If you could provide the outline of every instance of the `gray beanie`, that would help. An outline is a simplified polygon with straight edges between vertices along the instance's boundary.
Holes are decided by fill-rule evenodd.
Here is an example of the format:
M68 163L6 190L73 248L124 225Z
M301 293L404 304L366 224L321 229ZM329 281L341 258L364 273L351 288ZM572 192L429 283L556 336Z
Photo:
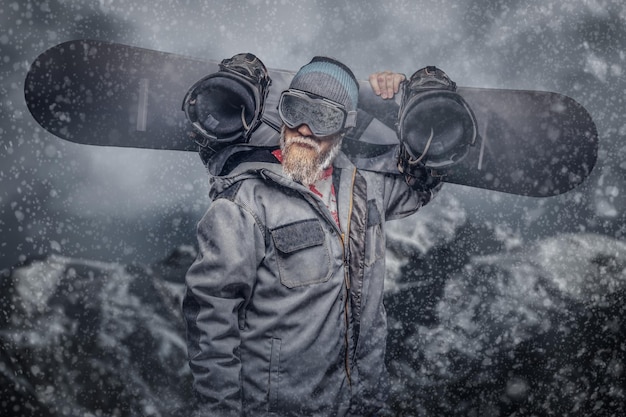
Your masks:
M357 109L358 103L358 82L350 69L343 64L331 58L317 56L299 70L295 75L291 82L289 88L303 91L320 96L344 105L347 111L352 111Z

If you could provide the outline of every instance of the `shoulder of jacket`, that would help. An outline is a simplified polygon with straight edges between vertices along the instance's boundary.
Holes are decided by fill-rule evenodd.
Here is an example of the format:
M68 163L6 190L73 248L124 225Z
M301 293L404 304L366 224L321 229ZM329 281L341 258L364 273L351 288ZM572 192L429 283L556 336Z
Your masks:
M256 213L258 213L260 209L257 205L257 194L264 194L268 192L266 188L266 182L261 175L253 175L242 177L225 186L212 197L212 201L225 200L245 208L249 211Z
M258 206L256 206L250 192L242 189L247 184L254 186L255 179L251 178L247 178L234 182L223 189L213 197L213 203L220 201L227 201L246 213L254 219L254 222L259 229L264 239L267 239L267 232L264 225L263 217L260 213Z
M234 202L236 197L243 182L241 181L237 181L231 185L226 188L222 190L214 196L214 201L220 199L225 199Z

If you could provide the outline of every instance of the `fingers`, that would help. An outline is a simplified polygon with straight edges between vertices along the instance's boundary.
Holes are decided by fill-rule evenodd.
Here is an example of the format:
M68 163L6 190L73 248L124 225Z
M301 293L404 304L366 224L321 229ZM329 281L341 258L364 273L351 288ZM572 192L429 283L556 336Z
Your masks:
M384 71L370 74L369 81L374 93L384 99L392 98L399 90L400 83L405 80L405 76L402 74L396 73L389 71Z

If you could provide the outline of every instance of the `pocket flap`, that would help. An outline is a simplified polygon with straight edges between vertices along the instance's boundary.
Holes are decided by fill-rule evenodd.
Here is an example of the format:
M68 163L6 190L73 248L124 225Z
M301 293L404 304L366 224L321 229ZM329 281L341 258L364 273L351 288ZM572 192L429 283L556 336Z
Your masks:
M289 253L313 246L322 245L324 242L324 233L320 222L316 219L310 219L293 223L276 228L271 231L274 243L277 249L283 253Z

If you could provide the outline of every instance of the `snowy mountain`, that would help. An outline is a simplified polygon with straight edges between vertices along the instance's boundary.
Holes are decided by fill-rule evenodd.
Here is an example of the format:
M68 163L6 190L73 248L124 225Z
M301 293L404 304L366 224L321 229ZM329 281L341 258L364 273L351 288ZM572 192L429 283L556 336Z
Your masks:
M626 293L626 244L595 234L570 234L544 240L524 249L505 250L469 259L449 257L452 252L465 253L475 233L460 217L448 216L426 242L406 240L390 231L390 267L387 303L390 323L389 364L393 380L393 416L514 416L533 415L587 416L624 415L626 334L624 297ZM182 279L195 254L193 248L180 247L166 260L150 267L80 260L55 255L28 262L2 280L0 325L1 353L0 372L1 416L157 416L182 415L192 399L190 372L187 368L184 335L179 307L183 289ZM419 221L402 221L398 228L410 226L421 235L428 232L428 214ZM399 257L401 251L413 251L413 257ZM483 236L494 232L482 229Z
M473 258L461 269L440 280L436 278L398 283L387 301L391 323L389 358L394 384L397 415L498 416L616 416L625 414L626 317L626 243L593 234L568 234L544 240L524 249ZM444 264L440 261L430 262L426 259L407 268L436 269ZM449 253L468 244L461 236L444 251Z
M191 401L191 376L186 364L186 352L183 323L179 307L182 294L184 272L195 255L192 249L182 247L163 263L149 267L79 260L53 255L40 260L34 260L16 270L2 281L0 337L2 341L2 362L0 366L0 380L2 396L0 416L158 416L171 415L175 409Z

